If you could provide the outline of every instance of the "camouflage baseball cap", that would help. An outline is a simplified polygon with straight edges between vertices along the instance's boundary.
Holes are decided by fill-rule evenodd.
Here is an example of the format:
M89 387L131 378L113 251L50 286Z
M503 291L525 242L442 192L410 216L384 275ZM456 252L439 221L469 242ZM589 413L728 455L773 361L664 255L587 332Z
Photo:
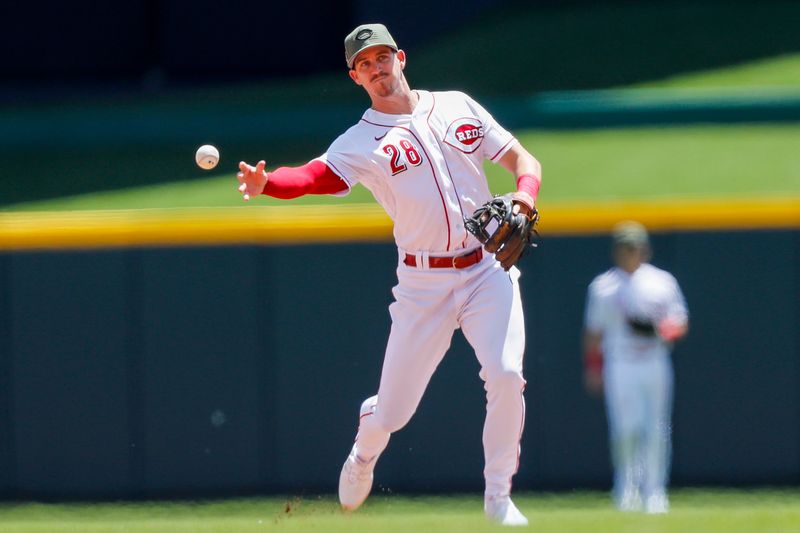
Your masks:
M614 245L624 245L637 248L649 246L649 236L645 226L638 222L632 221L623 221L614 226L612 237Z
M348 67L353 69L353 63L356 56L363 50L374 46L385 45L397 51L398 47L386 27L383 24L374 23L370 24L364 24L357 27L346 37L344 42L345 50L345 56Z

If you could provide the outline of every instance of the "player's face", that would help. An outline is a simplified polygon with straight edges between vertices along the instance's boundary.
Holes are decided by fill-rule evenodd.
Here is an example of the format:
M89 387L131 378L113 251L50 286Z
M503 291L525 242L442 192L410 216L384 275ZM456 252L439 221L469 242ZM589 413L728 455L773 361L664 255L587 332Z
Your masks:
M401 90L402 71L405 64L405 53L401 50L395 52L387 46L376 46L365 50L356 57L353 68L350 72L350 76L356 84L361 85L371 97L389 97Z
M646 247L623 245L618 245L613 248L613 257L617 266L628 273L632 273L649 258L649 251Z

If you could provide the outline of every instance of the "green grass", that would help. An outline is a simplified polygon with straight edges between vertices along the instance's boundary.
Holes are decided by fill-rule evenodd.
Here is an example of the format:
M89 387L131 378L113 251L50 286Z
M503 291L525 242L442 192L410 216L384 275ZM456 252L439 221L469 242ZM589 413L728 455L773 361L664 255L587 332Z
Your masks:
M645 128L568 132L544 132L523 134L521 139L543 163L544 180L541 194L543 201L637 199L673 197L683 198L775 196L800 195L800 161L795 154L800 142L800 126L706 126L671 128ZM493 175L500 169L493 169Z
M519 139L543 164L544 181L541 195L543 202L559 202L573 200L603 200L678 197L683 198L728 197L745 199L755 196L800 196L800 159L795 155L800 142L800 125L753 125L748 126L705 126L662 128L637 128L566 132L540 131L519 131ZM220 207L242 205L235 176L233 172L188 182L183 181L110 192L94 193L45 201L11 205L6 210L82 210L136 208ZM373 201L369 191L358 185L348 197L308 196L291 201L305 204ZM487 171L493 192L500 193L513 189L513 182L510 175L498 165L486 164ZM261 197L253 201L261 205L286 204L283 200Z
M7 504L0 506L0 531L11 533L110 532L152 533L191 532L224 533L274 530L297 531L371 531L383 533L416 531L453 532L499 531L497 527L486 522L482 512L481 499L478 495L425 497L375 496L359 511L351 515L343 514L332 497L289 498L255 498L186 503L163 502L100 504ZM758 533L795 531L800 521L800 492L796 490L764 490L754 491L685 489L672 493L672 508L670 514L657 516L615 512L606 493L588 492L555 494L537 493L521 493L514 498L521 510L527 514L531 522L529 529L539 532L635 533L648 532Z
M543 201L596 200L680 197L800 195L800 164L795 154L800 143L800 125L784 125L739 125L590 130L564 132L528 130L515 132L521 140L544 164ZM295 158L318 155L294 145L294 150L247 147L238 147L238 153L223 152L223 168L212 174L201 173L192 165L192 145L164 145L158 153L148 148L146 161L139 161L139 151L119 153L111 149L69 148L50 154L59 173L48 176L49 183L35 179L2 182L6 194L0 211L213 207L242 205L235 188L235 158L267 153L271 167L304 162ZM183 91L139 98L110 97L93 105L103 111L121 106L141 106L169 110L176 106L211 106L215 108L250 109L269 103L284 106L294 101L328 101L357 100L367 106L366 98L342 73L318 76L308 80L285 80L272 83ZM794 90L800 87L800 53L791 53L718 68L661 78L626 87L694 89L708 91ZM0 175L17 176L30 174L31 161L39 157L39 148L33 147L8 155L0 165ZM358 186L347 199L311 196L292 201L299 204L320 204L346 202L373 202L369 192ZM502 193L513 187L509 177L498 166L486 165L493 192ZM69 196L58 196L71 192L161 181L167 175L176 181ZM419 67L423 73L432 60L451 49L432 47L422 55ZM259 205L284 203L274 199L258 198ZM42 201L27 200L38 196L59 197ZM414 65L409 65L409 76L414 80Z
M633 85L632 87L642 88L735 88L746 90L758 87L785 88L800 89L800 54L788 54L780 56L761 59L727 67L697 72L685 73L661 79Z

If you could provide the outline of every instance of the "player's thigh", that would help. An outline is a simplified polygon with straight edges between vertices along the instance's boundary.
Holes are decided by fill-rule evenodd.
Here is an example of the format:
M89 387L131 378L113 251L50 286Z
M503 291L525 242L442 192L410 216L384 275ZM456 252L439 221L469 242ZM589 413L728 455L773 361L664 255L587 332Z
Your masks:
M382 376L382 384L388 379L404 377L406 381L431 375L449 347L455 327L454 314L443 306L439 306L426 310L417 305L406 305L402 302L397 301L391 305L392 324L385 354Z
M453 281L446 276L438 276L434 273L413 272L400 276L400 282L392 289L395 300L389 307L392 322L386 357L392 362L396 359L412 365L423 365L430 360L431 353L435 354L447 349L457 324L457 314L452 301L450 289Z
M642 386L640 372L636 364L625 361L607 361L604 370L604 394L609 424L612 434L622 434L631 432L640 427L644 416L646 398L642 397Z
M404 425L415 411L433 373L441 361L450 344L456 326L454 310L445 294L438 294L433 284L418 285L414 283L404 284L400 283L394 290L396 301L390 305L392 324L385 354L378 393L378 414L382 424L392 431Z
M517 281L519 272L514 268L507 273L498 265L487 270L480 279L475 280L474 286L466 288L470 291L469 297L465 299L459 318L459 323L466 338L473 348L482 367L481 374L484 379L493 372L507 373L512 372L521 373L525 343L524 319L519 288Z

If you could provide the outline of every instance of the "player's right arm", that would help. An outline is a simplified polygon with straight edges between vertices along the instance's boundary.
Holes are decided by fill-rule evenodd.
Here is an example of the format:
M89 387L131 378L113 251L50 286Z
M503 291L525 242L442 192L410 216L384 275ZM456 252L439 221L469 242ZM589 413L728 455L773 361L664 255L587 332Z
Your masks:
M240 184L238 190L243 196L243 200L248 201L254 195L264 194L278 198L287 199L295 198L307 194L334 194L343 192L348 189L348 185L323 162L319 160L314 160L304 165L297 167L281 167L272 172L267 173L264 169L265 163L262 159L254 167L242 161L239 165L240 172L236 175Z
M587 392L593 395L601 395L603 390L603 374L602 333L592 331L585 328L583 336L583 356L584 378L584 385Z
M603 390L603 368L604 364L603 347L603 334L605 321L608 313L603 304L604 300L599 293L599 287L602 279L599 275L588 287L584 318L584 325L582 342L583 356L583 374L585 390L590 394L600 396Z

